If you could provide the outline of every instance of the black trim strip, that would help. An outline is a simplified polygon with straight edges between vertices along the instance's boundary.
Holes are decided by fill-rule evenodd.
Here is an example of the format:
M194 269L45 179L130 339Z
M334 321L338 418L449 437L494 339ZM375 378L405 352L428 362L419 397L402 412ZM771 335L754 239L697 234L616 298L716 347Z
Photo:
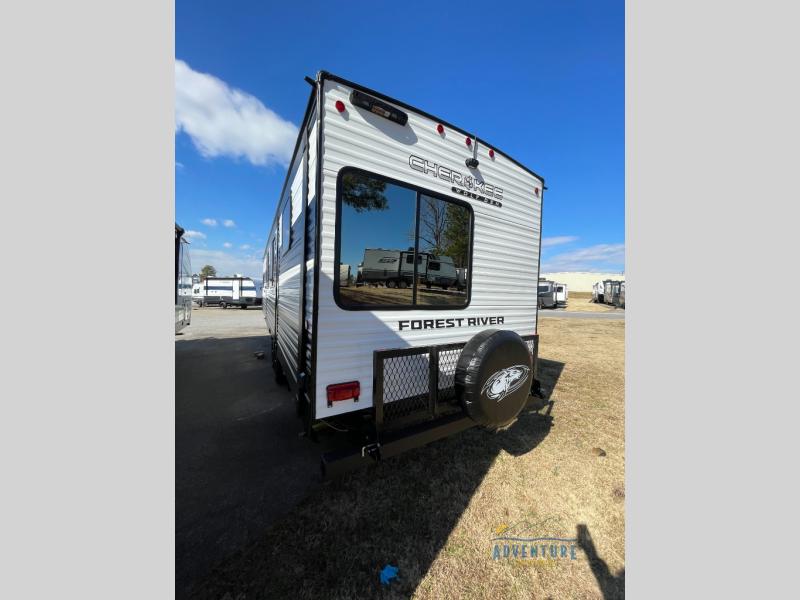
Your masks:
M317 167L315 187L315 241L314 264L313 306L312 317L312 356L309 403L311 421L316 420L316 375L318 335L319 285L320 266L322 209L322 188L323 154L322 150L323 138L324 115L323 104L323 72L317 73L316 88L317 127Z
M540 180L544 187L544 178L515 159L504 152L500 151L496 146L478 137L473 134L442 119L413 106L366 87L325 71L321 71L318 76L320 85L327 79L334 81L392 103L407 110L415 112L429 119L437 122L466 136L470 136L487 147L502 155L516 165L535 177Z

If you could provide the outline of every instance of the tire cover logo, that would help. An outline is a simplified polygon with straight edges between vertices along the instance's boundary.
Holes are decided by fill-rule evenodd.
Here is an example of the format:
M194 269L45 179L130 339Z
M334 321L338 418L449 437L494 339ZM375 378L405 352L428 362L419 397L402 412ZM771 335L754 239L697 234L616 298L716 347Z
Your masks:
M530 371L530 367L523 365L516 365L496 372L489 377L482 388L482 392L490 399L499 402L509 394L520 388L525 382Z

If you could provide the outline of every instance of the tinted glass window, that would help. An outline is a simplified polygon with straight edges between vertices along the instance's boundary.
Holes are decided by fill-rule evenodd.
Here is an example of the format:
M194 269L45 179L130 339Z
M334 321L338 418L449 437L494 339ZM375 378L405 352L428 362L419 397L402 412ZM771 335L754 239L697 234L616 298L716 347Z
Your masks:
M467 267L470 249L471 211L463 205L430 196L367 174L347 172L340 179L340 234L337 241L339 253L338 275L348 270L355 275L355 285L339 275L338 290L340 304L346 307L389 307L418 305L463 306L467 304L467 286L463 276L460 280L456 269Z
M558 291L559 293L564 291L564 288L562 286L558 286L556 289L557 293Z
M467 304L467 287L459 281L457 269L466 267L469 259L471 220L470 211L463 205L426 195L420 193L419 206L419 231L418 250L425 259L419 277L417 303L423 305L462 306Z
M416 192L406 188L358 173L344 174L340 183L341 207L339 257L339 272L344 268L357 273L355 286L346 286L347 282L339 278L339 293L342 304L349 306L394 306L411 305L413 300L413 259L416 205ZM405 255L410 262L410 269L403 260Z
M538 289L539 293L546 293L550 291L550 286L548 285L539 285Z

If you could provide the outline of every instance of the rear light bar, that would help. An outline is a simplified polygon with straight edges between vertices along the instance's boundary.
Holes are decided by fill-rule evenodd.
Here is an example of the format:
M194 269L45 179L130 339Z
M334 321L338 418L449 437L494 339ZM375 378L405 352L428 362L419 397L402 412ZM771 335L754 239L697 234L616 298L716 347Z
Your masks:
M404 126L407 122L408 118L407 114L387 103L365 94L354 89L350 95L350 102L356 106L367 110L373 113Z
M352 399L357 402L360 395L360 383L357 381L328 385L326 389L328 407L332 406L333 402L349 400Z

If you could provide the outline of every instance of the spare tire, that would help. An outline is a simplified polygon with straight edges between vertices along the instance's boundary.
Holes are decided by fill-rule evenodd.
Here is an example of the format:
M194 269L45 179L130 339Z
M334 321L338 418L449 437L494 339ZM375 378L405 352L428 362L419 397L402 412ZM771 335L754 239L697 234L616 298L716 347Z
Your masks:
M517 333L506 330L489 329L476 334L464 347L457 363L455 377L456 392L468 416L481 426L491 430L503 428L514 421L527 401L533 376L531 355L526 344Z

